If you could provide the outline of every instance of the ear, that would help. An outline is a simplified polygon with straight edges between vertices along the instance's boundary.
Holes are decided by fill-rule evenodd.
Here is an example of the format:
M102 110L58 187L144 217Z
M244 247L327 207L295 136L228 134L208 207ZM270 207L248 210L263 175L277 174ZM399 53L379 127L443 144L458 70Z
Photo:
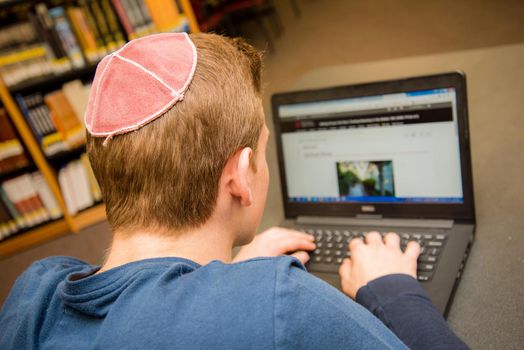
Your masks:
M228 161L224 170L223 176L225 176L226 184L226 188L233 197L237 198L242 206L250 206L252 203L252 196L250 176L250 172L252 169L250 165L253 152L251 148L247 147L236 152Z

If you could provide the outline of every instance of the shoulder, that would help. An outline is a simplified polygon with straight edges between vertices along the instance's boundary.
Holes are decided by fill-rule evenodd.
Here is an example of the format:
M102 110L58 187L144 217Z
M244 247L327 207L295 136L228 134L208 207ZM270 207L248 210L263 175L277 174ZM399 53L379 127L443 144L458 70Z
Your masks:
M66 275L73 272L82 270L92 266L80 260L71 257L58 256L47 258L33 262L17 279L12 287L4 306L6 308L10 305L20 305L31 301L37 296L41 296L47 293L51 293L55 290L58 283L63 280Z

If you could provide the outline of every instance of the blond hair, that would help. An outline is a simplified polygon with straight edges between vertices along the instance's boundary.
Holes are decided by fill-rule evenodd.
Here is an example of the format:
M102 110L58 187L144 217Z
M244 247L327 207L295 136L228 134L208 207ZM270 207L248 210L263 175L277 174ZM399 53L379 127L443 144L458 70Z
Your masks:
M260 80L261 68L261 54L241 39L231 39L212 34L195 34L190 36L197 49L198 61L195 74L183 101L176 104L162 116L137 131L114 137L107 146L103 146L104 139L88 135L87 150L94 172L103 192L108 219L114 230L147 229L165 230L198 227L210 218L217 200L219 179L227 161L236 151L245 147L250 147L255 150L264 123L261 102Z

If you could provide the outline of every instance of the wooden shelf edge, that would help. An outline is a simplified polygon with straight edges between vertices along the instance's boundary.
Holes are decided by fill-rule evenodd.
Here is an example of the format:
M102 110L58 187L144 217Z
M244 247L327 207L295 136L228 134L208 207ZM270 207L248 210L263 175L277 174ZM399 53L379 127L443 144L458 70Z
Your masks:
M76 216L72 217L74 228L73 232L77 232L82 229L97 223L106 219L105 204L99 204L95 206L79 213Z
M14 254L59 237L71 232L67 223L64 219L61 219L44 225L27 232L22 233L5 241L0 242L0 259L3 259Z

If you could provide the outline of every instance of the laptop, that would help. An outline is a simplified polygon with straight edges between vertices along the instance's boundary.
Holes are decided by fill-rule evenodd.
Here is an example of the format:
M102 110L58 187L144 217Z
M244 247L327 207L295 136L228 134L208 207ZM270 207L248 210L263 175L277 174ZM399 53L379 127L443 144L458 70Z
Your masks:
M343 258L348 255L347 244L353 237L363 237L368 231L397 232L400 236L403 249L410 240L417 240L423 248L418 263L417 278L443 315L447 315L471 246L474 239L475 221L465 74L458 72L313 90L278 93L271 97L285 215L284 226L294 228L315 236L317 247L306 267L313 274L340 289L338 269Z

